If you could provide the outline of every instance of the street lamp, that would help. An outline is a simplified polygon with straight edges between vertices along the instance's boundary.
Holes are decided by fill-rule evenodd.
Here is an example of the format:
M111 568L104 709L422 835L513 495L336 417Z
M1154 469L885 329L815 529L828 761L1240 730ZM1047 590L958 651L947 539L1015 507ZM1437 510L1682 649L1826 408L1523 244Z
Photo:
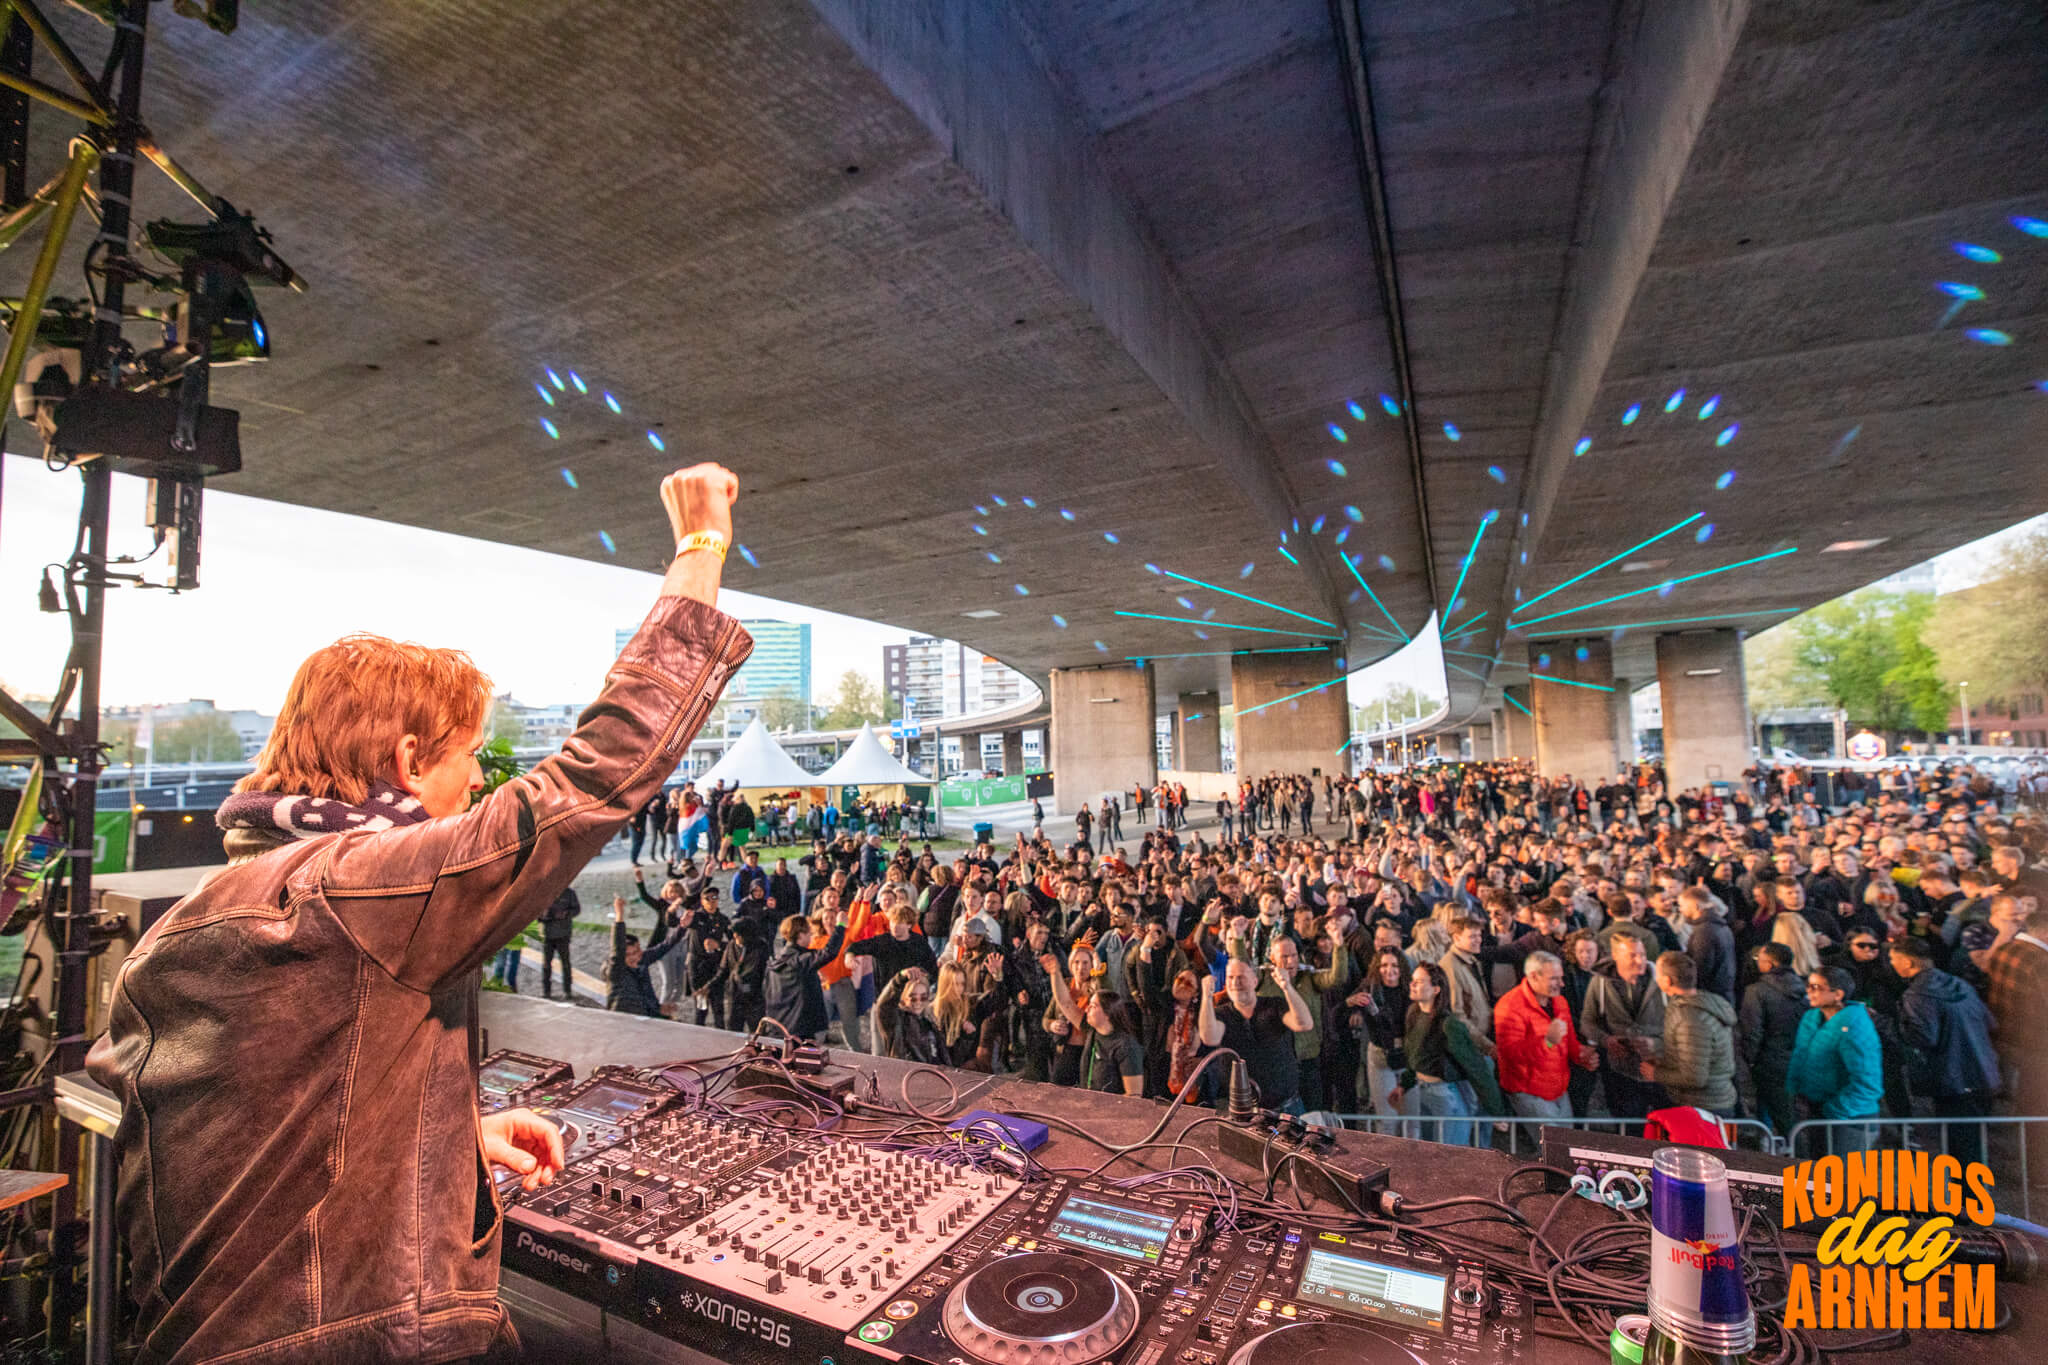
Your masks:
M1961 695L1962 723L1963 734L1962 739L1962 745L1965 749L1971 744L1970 723L1970 712L1967 699L1968 682L1958 682L1959 691Z

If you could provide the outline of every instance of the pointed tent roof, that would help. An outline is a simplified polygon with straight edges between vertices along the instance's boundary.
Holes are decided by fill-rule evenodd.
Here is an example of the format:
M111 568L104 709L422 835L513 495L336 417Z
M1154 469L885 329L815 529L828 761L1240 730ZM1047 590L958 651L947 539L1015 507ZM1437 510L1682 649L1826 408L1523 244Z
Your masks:
M714 766L695 780L701 789L722 781L743 788L789 789L821 785L824 780L809 773L788 756L770 735L758 715Z
M933 781L907 767L884 748L871 726L865 723L844 754L816 780L827 785L885 785L908 784L928 785Z

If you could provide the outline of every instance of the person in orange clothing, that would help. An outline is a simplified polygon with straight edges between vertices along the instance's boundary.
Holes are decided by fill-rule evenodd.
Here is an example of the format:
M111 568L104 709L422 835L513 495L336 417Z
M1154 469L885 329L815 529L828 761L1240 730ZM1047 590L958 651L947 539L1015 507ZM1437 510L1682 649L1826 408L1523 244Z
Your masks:
M1578 1039L1569 1004L1561 994L1563 963L1555 954L1541 950L1530 953L1523 963L1523 980L1495 1004L1493 1018L1500 1086L1514 1114L1533 1119L1572 1117L1568 1091L1572 1065L1591 1069L1598 1064L1598 1052Z
M862 894L848 907L846 932L839 951L819 969L819 977L828 999L841 1023L846 1047L860 1051L868 1050L864 1032L865 1018L860 1012L858 987L846 958L846 950L859 940L879 930L884 922L876 913L874 898ZM814 899L813 912L831 918L838 913L841 893L836 887L828 886L819 891Z

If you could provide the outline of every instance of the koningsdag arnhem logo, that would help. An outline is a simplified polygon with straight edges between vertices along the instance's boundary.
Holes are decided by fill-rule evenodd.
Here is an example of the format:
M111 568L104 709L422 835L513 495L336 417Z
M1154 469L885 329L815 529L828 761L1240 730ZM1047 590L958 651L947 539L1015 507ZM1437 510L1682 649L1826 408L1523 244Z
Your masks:
M1996 1320L1994 1269L1991 1265L1952 1265L1960 1241L1954 1232L1958 1215L1981 1227L1993 1222L1992 1173L1986 1165L1928 1152L1883 1150L1808 1160L1784 1169L1782 1226L1830 1219L1816 1251L1819 1268L1794 1262L1784 1322L1789 1328L1990 1328Z

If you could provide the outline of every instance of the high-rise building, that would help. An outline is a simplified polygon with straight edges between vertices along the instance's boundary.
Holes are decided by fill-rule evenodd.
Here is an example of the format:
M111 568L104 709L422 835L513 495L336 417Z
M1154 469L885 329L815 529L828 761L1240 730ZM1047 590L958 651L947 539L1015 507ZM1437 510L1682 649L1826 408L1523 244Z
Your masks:
M928 720L976 713L1011 705L1023 698L1026 682L1023 675L977 650L954 641L915 635L905 644L883 646L883 679L885 695L900 702L905 719Z
M790 696L808 707L812 699L811 673L812 625L771 620L745 620L741 622L755 642L752 655L735 675L725 694L733 700L756 704L775 693Z

